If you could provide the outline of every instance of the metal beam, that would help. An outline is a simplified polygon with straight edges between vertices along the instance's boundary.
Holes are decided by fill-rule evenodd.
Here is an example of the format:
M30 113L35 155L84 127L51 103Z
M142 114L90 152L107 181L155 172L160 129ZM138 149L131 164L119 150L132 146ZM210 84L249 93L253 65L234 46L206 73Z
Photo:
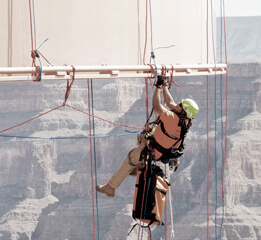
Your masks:
M75 70L75 79L81 80L86 79L99 79L122 78L138 78L151 77L152 75L151 73L152 69L151 65L130 65L126 66L74 66ZM199 76L221 74L225 74L227 70L227 64L204 64L184 65L180 65L164 65L164 69L167 71L166 76ZM36 72L36 67L8 67L4 68L0 68L0 82L25 81L32 81L37 79ZM41 80L63 80L72 79L73 66L43 66L42 69ZM159 65L157 68L157 73L161 75L163 66ZM153 66L153 67L155 71L155 66Z

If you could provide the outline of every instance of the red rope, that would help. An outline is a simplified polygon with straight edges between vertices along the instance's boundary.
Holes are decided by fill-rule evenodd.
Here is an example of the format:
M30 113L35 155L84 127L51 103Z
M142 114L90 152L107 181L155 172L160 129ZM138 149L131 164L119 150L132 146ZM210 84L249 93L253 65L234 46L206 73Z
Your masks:
M150 66L150 70L151 76L149 78L145 78L146 95L146 97L145 103L146 109L147 120L149 117L149 105L148 94L149 96L148 91L148 79L150 82L152 90L154 86L154 85L156 82L156 72L154 68L151 64L147 64ZM155 78L154 83L153 85L152 80L153 76Z
M36 75L37 79L32 81L38 81L36 82L40 81L41 77L41 71L39 66L36 66L35 60L36 58L36 50L34 50L33 43L34 42L33 35L33 28L32 24L33 26L32 19L32 13L31 0L29 0L29 4L30 20L30 24L31 40L31 52L32 62L32 66L35 67Z
M161 75L163 75L166 79L167 69L165 65L162 65L162 71Z
M121 124L115 123L113 122L102 118L88 113L76 108L71 106L67 104L65 106L69 107L73 109L83 113L92 117L102 120L115 125L129 128L138 129L145 129L142 127L136 127L128 125Z
M171 74L169 82L169 86L168 89L170 89L173 82L176 86L181 87L179 84L174 81L173 80L174 70L175 72L174 67L175 66L171 65L172 67Z
M37 51L44 59L50 66L51 64L45 56L38 50Z
M33 67L35 64L35 54L33 50L33 34L32 19L32 11L31 4L31 0L29 0L29 6L30 18L30 22L31 38L31 55L33 59Z
M70 83L68 78L67 83L67 89L65 95L64 101L63 104L64 107L69 96L71 87L75 79L75 68L76 67L72 66L73 70L73 74L71 83Z
M46 112L35 117L26 121L16 125L0 131L0 133L2 133L15 128L27 123L40 117L42 117L42 116L47 114L64 106L62 105L60 106L59 106L53 109Z
M146 53L147 41L147 29L148 15L148 0L146 0L146 9L145 24L145 43L144 48L143 61L144 66L145 64L145 57Z
M150 70L151 75L148 79L150 80L152 90L154 87L155 82L156 84L156 78L157 78L155 69L154 68L152 64L146 64L149 65L151 69ZM153 84L152 82L152 78L154 77L155 79Z
M145 82L146 92L146 97L145 102L146 110L147 120L149 117L149 108L148 104L149 106L148 93L148 80L149 79L145 78Z
M90 137L90 157L91 169L91 173L92 189L92 203L93 219L93 237L94 237L93 239L95 240L95 215L94 210L95 212L94 207L94 192L93 175L93 165L92 161L93 163L92 156L92 140ZM90 93L89 82L89 78L87 82L88 88L88 105L89 115L88 113L89 117L89 136L93 135L92 134L91 123L90 104Z

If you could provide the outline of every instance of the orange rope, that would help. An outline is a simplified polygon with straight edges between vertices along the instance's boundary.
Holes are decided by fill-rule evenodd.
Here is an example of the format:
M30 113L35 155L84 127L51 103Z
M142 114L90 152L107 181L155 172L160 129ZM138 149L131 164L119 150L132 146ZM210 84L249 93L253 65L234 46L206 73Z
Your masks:
M107 122L115 125L129 128L138 129L145 129L142 127L136 127L122 124L116 123L113 122L102 118L88 113L78 109L67 104L65 106L69 107L73 109L83 113L85 114L93 117Z
M63 101L63 106L65 106L65 105L70 93L70 90L75 79L75 68L76 67L72 66L73 70L73 74L71 83L69 83L69 78L67 81L67 89L65 94L64 103Z
M39 66L36 66L35 60L36 56L36 50L34 50L33 43L34 42L33 35L32 13L31 0L29 0L29 4L30 20L30 24L31 40L31 52L32 62L32 66L35 67L37 79L33 81L40 81L41 79L41 70Z
M145 57L146 53L147 41L147 29L148 15L148 0L146 0L146 10L145 25L145 41L144 50L143 61L144 66L145 64Z
M148 93L148 80L149 79L145 78L145 82L146 92L146 97L145 102L147 119L149 118L149 108L148 110L149 106Z
M62 105L60 106L59 106L53 109L46 112L35 117L26 121L16 125L0 131L0 133L2 133L15 128L20 126L31 121L43 116L44 115L48 114L49 113L62 107L64 106Z
M34 52L33 49L33 34L32 19L32 12L31 14L32 10L31 5L31 0L29 0L29 6L30 18L30 22L31 36L31 54L33 55L31 55L33 59L33 66L35 63L35 56L33 57Z

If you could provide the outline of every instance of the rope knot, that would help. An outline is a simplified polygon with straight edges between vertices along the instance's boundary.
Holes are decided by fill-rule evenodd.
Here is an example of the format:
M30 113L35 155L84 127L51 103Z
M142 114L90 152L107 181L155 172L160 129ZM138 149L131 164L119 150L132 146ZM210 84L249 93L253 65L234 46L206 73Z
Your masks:
M70 84L69 79L67 81L67 86L64 100L63 105L64 107L69 96L71 87L75 79L75 67L73 66L71 66L73 70L72 80ZM67 72L68 76L70 73L68 74Z
M34 75L38 78L37 79L32 81L36 82L40 82L42 77L42 68L43 67L39 66L34 67L36 68L36 74Z
M36 57L36 54L34 50L31 51L31 56L34 61Z
M40 58L40 55L38 51L36 49L34 52L36 57L39 58Z

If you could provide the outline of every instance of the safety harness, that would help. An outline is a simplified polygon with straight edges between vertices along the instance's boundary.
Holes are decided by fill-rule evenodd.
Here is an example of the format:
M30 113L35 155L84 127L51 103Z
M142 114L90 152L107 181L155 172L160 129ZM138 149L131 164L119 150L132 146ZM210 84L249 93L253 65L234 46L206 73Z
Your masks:
M184 140L192 124L192 120L185 117L187 116L183 113L179 113L172 110L178 116L179 120L178 126L182 127L181 128L180 138L173 136L167 132L164 126L164 123L160 120L159 116L156 121L149 123L149 120L152 114L152 112L147 122L149 125L153 124L153 127L148 129L145 134L145 136L149 141L150 139L150 147L151 149L155 149L161 153L162 153L162 155L159 160L161 160L164 164L168 163L170 158L176 158L180 157L183 153L181 152L183 151L185 147ZM163 147L160 143L155 140L154 136L154 132L156 127L160 127L163 134L172 139L177 141L172 145L172 147L167 149ZM178 148L175 148L179 142L180 143ZM188 119L188 123L186 125L186 119Z

